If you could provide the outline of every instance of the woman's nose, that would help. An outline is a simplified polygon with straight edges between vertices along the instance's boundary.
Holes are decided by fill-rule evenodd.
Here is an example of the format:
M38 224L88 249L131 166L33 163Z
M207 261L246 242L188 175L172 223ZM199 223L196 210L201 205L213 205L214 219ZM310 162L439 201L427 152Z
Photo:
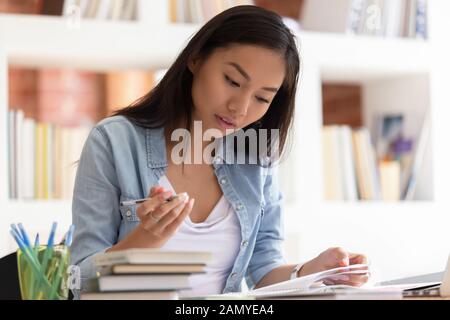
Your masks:
M239 117L245 116L247 113L248 108L250 104L250 95L246 94L241 94L237 96L236 96L230 101L229 105L229 109L232 113L233 111L234 116Z

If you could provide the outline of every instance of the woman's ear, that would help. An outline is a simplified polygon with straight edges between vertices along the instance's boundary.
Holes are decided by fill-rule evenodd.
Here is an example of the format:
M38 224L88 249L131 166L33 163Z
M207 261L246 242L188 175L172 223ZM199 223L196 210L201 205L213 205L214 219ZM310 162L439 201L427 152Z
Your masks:
M199 59L197 58L191 58L188 63L188 67L192 74L194 74L198 68L199 63Z

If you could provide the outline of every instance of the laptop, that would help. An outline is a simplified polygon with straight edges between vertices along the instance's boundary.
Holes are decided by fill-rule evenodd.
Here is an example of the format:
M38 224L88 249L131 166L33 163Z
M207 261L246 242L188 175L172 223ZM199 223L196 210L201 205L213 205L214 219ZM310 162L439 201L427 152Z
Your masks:
M416 277L409 278L391 281L382 283L382 285L392 285L414 283L418 283L418 285L403 290L403 297L450 297L450 256L449 256L446 268L444 272L429 274ZM419 283L423 283L422 285Z

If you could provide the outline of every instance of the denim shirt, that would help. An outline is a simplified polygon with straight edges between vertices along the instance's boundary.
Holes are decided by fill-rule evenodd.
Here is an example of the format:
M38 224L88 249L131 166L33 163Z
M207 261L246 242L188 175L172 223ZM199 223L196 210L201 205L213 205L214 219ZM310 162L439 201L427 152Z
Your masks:
M152 186L157 185L160 177L165 174L167 165L164 129L148 129L137 126L124 117L118 116L104 119L92 129L82 151L75 182L72 210L73 222L76 227L71 253L72 264L81 267L81 289L86 289L86 280L95 277L97 271L93 262L94 255L105 251L126 237L140 222L136 212L136 206L124 207L119 206L120 201L146 198ZM225 143L216 154L213 163L214 171L224 195L235 210L240 224L242 240L239 251L222 293L241 291L242 280L245 279L249 288L253 288L267 273L286 262L282 254L283 229L282 214L282 198L276 179L276 175L261 166L252 164L232 164L224 155L228 147Z

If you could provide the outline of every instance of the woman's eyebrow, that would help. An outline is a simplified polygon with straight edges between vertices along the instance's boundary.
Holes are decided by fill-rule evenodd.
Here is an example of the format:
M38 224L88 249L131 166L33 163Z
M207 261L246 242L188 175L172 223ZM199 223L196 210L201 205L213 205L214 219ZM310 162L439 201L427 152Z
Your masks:
M227 62L226 64L234 67L247 81L251 81L251 78L248 74L240 65L234 62ZM270 87L264 87L261 89L268 91L276 93L278 90L278 88Z
M227 64L234 67L247 81L251 81L251 77L249 76L247 72L245 72L243 68L238 64L234 62L229 62L225 63Z

